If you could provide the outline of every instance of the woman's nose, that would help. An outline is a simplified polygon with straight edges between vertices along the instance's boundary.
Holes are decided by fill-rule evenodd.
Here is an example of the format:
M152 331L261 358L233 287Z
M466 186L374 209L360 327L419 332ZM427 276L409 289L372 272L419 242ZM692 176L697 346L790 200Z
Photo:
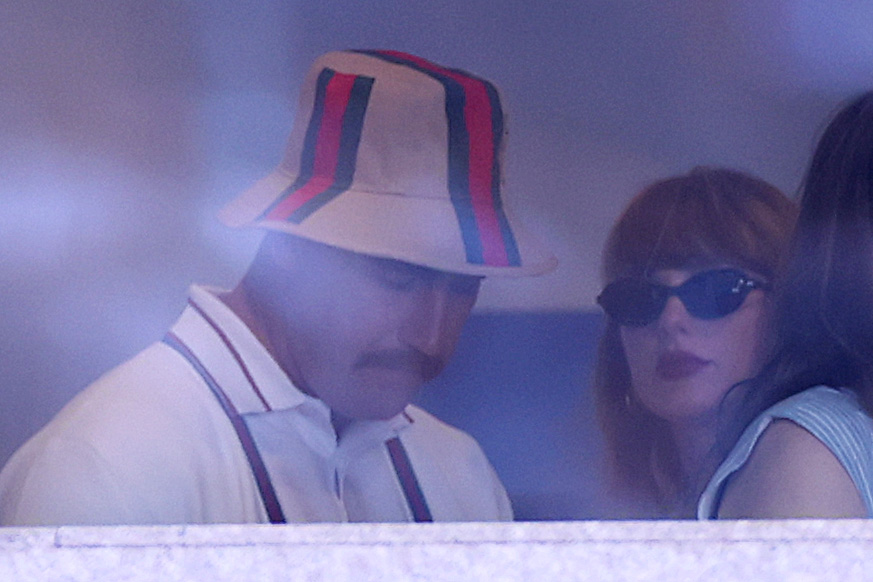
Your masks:
M687 331L687 325L692 316L690 315L679 297L674 295L668 298L663 309L657 321L658 327L670 332Z

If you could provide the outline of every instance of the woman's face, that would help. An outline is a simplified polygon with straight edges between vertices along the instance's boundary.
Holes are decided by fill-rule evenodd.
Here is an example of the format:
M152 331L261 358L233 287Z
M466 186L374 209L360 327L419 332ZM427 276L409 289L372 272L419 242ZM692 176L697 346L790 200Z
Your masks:
M754 375L757 370L765 307L765 295L761 289L753 289L736 310L720 318L702 319L691 315L679 297L671 295L657 319L641 327L624 326L620 328L621 339L631 373L633 394L638 402L650 412L674 425L709 423L727 393L735 384ZM650 278L651 282L676 288L703 270L665 269L654 272Z

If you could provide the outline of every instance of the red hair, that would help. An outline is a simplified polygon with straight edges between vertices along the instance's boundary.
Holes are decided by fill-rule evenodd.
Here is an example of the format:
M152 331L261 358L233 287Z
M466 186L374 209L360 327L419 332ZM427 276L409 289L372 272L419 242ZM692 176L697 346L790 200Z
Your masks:
M631 201L611 231L603 253L602 274L606 284L620 277L641 276L656 270L671 268L702 268L727 262L771 280L775 277L790 236L796 214L795 205L777 188L748 174L722 168L696 168L687 174L652 183ZM672 439L664 421L633 404L630 373L620 337L619 326L607 317L607 324L599 344L595 368L594 391L598 420L604 433L613 485L619 491L662 504L669 498L687 489Z

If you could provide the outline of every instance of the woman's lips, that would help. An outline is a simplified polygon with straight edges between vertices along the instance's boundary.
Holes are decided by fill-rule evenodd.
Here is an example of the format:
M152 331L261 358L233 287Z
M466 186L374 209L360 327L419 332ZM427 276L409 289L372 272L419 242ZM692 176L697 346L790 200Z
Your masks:
M707 365L708 361L697 357L690 353L682 351L673 351L662 354L658 359L656 367L656 372L659 378L669 381L673 381L683 379L694 375Z

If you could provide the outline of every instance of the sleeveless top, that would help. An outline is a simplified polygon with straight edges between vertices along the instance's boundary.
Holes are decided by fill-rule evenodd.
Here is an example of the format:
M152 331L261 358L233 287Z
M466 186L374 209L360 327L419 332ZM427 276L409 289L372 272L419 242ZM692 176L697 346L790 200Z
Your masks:
M778 402L754 419L741 435L736 444L710 480L699 500L697 514L698 519L716 519L726 483L732 475L744 466L765 429L776 419L789 419L808 431L825 445L832 452L849 474L867 509L867 517L873 517L873 420L864 410L853 391L841 388L837 389L825 386L816 386Z

